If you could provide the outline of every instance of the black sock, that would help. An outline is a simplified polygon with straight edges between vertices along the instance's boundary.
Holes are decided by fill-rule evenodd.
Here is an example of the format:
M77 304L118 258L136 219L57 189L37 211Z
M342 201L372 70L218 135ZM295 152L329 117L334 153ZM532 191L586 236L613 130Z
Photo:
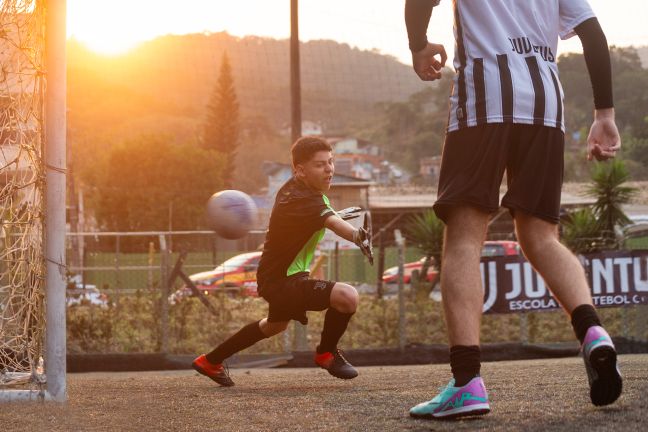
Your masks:
M455 381L455 386L460 387L464 386L480 373L480 350L479 346L469 346L457 345L450 348L450 362L452 371Z
M601 322L595 309L591 304L581 304L572 311L571 318L571 322L575 333L581 344L582 344L588 329L593 326L601 326Z
M206 355L207 360L213 364L221 364L225 359L238 352L253 345L266 337L262 332L259 325L260 321L256 321L247 325L242 328L235 334L223 342L212 351Z
M334 352L337 348L337 344L344 333L353 314L354 313L343 313L338 311L331 307L330 306L325 315L325 319L323 329L321 335L321 341L316 350L318 354L326 352Z

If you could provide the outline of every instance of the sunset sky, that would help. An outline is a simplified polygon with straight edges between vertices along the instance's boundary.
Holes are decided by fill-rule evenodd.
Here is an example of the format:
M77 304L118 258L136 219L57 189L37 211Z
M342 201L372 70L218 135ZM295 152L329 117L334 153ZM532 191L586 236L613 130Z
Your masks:
M224 31L237 36L253 35L287 39L290 33L290 0L239 0L235 1L215 0L68 0L68 35L77 39L96 51L106 54L122 53L142 42L161 35ZM300 40L305 41L316 39L331 39L363 49L377 49L383 53L392 55L408 64L409 58L403 15L404 0L300 0ZM608 0L589 0L607 35L609 44L622 46L633 45L648 45L648 27L645 22L648 15L648 2L644 0L625 0L615 2ZM442 0L441 5L435 8L428 33L430 39L444 43L447 51L453 51L451 0ZM560 44L560 51L580 51L580 44L576 37Z

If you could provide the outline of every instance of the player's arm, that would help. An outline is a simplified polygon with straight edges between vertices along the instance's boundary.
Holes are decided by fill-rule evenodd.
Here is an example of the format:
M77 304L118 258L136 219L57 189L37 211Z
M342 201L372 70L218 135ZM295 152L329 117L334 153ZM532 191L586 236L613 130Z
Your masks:
M367 231L364 227L356 228L346 221L336 215L330 215L325 222L325 227L329 229L339 236L355 244L359 247L365 256L370 257L370 262L373 261L369 236Z
M413 67L420 79L427 81L433 81L441 78L441 70L447 59L447 55L442 44L433 44L428 42L426 34L433 7L438 5L440 0L406 0L405 7L405 20L409 42L409 47L412 53L412 57ZM438 55L440 59L435 58Z
M614 158L621 145L621 141L615 121L613 98L610 55L605 35L597 19L591 17L574 28L583 46L583 53L589 74L593 90L595 110L593 123L587 140L588 160L595 158L600 161Z
M326 219L325 223L325 227L333 232L340 237L354 243L355 232L358 230L348 222L336 215L331 215Z

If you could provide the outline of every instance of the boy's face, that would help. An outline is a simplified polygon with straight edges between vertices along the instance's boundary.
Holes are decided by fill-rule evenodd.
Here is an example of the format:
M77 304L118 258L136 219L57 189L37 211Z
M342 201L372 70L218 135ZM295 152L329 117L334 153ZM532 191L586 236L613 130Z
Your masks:
M325 192L329 190L334 172L334 165L331 151L322 150L314 154L308 162L300 163L295 166L295 176L311 188L321 192Z

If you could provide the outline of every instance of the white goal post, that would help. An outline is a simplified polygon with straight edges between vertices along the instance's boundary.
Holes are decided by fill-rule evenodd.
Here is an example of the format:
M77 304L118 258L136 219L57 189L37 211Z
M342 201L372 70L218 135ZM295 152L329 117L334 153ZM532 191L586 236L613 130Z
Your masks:
M0 57L3 65L30 63L35 72L32 81L26 84L21 72L14 74L17 78L4 78L5 83L0 83L0 97L6 106L21 98L25 88L34 90L28 103L31 115L17 115L12 125L2 124L0 147L8 142L19 150L15 160L3 160L3 169L8 167L9 173L0 171L0 175L10 179L19 170L31 172L37 178L28 185L34 191L31 196L37 203L22 203L22 208L39 207L25 223L33 223L39 238L35 239L33 233L28 236L37 247L27 261L22 257L18 266L14 262L14 255L2 252L0 298L0 328L0 348L11 353L12 343L28 352L18 362L9 362L10 355L0 352L0 378L14 374L31 376L26 389L16 385L0 386L0 401L31 400L49 400L62 402L66 400L66 323L65 319L66 271L65 243L66 217L66 0L4 0L0 3L3 15ZM15 343L17 338L8 333L18 325L12 325L9 310L19 310L23 316L31 314L24 327L34 324L34 329L27 328L27 340ZM18 211L5 212L2 208L2 240L4 250L14 232L6 226L17 225L6 218ZM34 306L26 312L20 296L20 289L31 291L40 290L35 296ZM28 30L39 37L25 37L19 25L33 18L37 21L27 24ZM21 143L30 139L36 143L31 153L20 155L24 147ZM27 276L18 289L12 285L15 273ZM36 166L24 168L22 162L30 162ZM12 31L18 34L13 39L7 35ZM24 62L26 54L34 56ZM38 38L43 46L36 46ZM1 157L6 158L4 150ZM18 146L15 139L18 135Z

